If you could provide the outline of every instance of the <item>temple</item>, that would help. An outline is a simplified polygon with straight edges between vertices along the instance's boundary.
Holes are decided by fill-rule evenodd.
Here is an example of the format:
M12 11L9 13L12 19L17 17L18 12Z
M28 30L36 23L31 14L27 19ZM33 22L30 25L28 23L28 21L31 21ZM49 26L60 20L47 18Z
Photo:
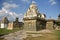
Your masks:
M46 15L44 14L39 13L38 9L35 3L32 2L32 3L25 14L23 20L24 18L24 29L27 31L37 31L43 29L47 28L46 27L46 20L45 19Z

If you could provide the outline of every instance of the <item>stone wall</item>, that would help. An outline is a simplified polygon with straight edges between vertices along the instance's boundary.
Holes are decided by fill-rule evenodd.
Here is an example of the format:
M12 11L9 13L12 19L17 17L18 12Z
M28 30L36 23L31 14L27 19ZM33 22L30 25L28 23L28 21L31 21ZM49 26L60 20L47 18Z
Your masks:
M46 25L46 29L53 30L54 28L54 20L50 20L52 19L48 20L47 19Z
M36 31L36 20L25 20L24 23L24 29L27 31Z
M27 31L38 31L42 29L45 29L46 28L46 24L45 20L24 20L24 29Z
M9 23L7 28L8 30L12 30L13 28L13 22L12 22L10 23Z

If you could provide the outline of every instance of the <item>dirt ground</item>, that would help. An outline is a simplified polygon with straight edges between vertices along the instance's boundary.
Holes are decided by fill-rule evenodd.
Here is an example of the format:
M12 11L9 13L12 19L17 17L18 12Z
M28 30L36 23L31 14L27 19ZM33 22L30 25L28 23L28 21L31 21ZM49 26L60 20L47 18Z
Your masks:
M25 39L24 40L58 40L58 38L56 33L57 31L54 30L51 31L51 30L42 30L42 31L40 31L40 33L31 33L31 34L35 34L36 36L38 34L42 35L42 36L32 37L32 35L30 35ZM29 33L30 34L30 33Z

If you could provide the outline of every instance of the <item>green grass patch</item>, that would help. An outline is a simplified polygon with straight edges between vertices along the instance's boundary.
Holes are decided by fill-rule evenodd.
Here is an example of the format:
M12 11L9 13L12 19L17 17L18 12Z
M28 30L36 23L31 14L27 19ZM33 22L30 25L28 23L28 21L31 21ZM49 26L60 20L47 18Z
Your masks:
M56 30L55 33L56 37L57 35L57 40L60 40L60 30Z
M0 29L0 35L4 35L7 34L18 31L21 29L18 28L16 28L12 30L2 29Z

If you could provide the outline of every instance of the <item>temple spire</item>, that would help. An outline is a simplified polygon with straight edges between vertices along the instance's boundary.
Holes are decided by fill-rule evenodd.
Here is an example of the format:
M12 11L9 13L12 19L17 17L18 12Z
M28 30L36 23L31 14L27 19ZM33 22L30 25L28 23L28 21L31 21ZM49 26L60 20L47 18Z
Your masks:
M36 2L35 1L31 1L33 2L31 3L30 8L32 7L36 7Z

